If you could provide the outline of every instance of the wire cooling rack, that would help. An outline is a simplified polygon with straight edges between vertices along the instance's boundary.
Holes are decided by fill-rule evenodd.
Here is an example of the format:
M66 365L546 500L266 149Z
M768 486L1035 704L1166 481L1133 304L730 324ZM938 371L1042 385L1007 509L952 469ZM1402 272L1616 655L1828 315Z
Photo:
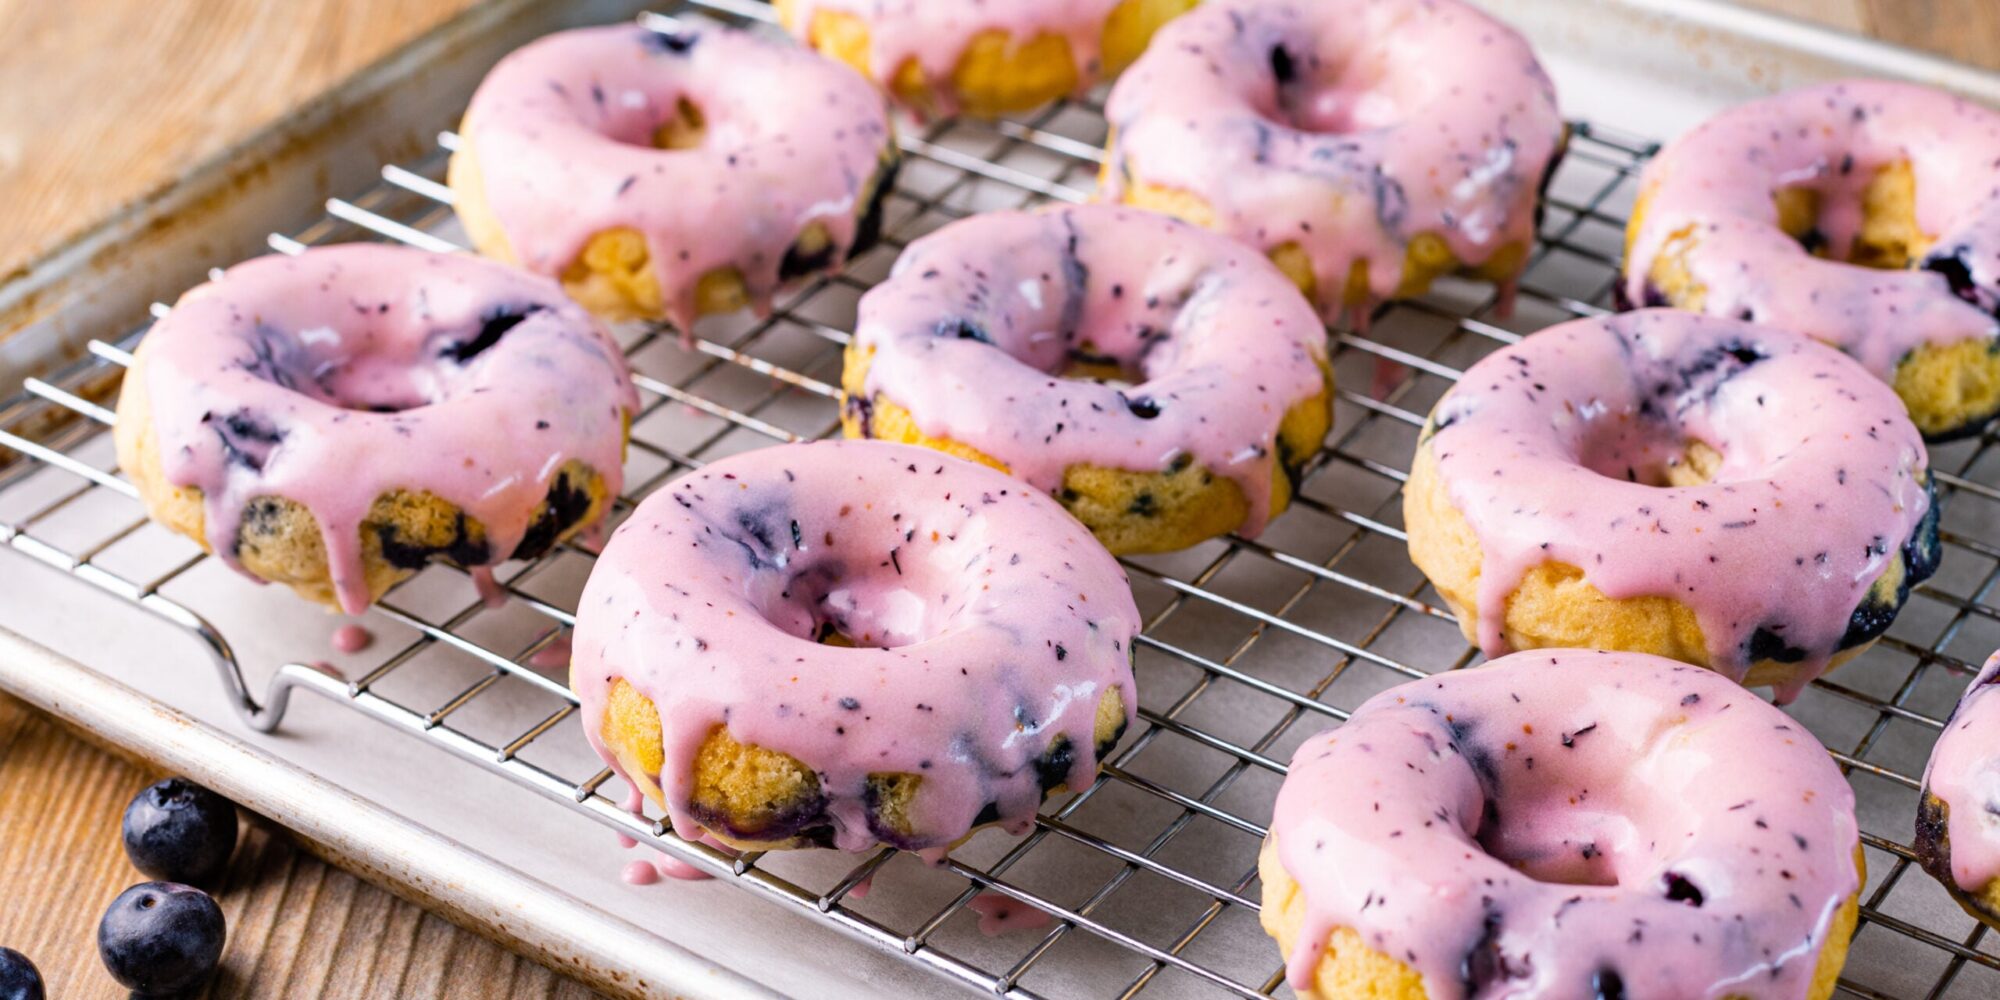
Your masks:
M259 698L214 614L175 592L212 561L184 542L146 560L123 554L154 534L110 454L106 400L146 328L90 342L88 356L0 400L0 542L194 631L206 644L246 723L264 731L278 725L292 690L309 689L530 787L671 855L963 982L1009 996L1286 996L1278 953L1257 930L1256 852L1289 751L1383 687L1477 661L1406 558L1399 495L1423 413L1472 360L1553 322L1606 312L1636 174L1655 144L1599 124L1577 123L1568 156L1553 180L1534 258L1511 311L1487 287L1448 281L1424 298L1383 307L1365 331L1333 331L1338 423L1326 450L1308 466L1296 504L1259 539L1224 538L1175 555L1126 562L1148 626L1139 643L1141 719L1089 787L1051 803L1024 839L983 833L934 870L885 849L861 859L827 852L739 855L677 840L656 818L625 812L609 772L584 748L575 702L562 681L563 644L591 551L578 543L500 573L511 600L500 610L470 599L459 571L437 566L391 593L371 615L395 639L345 679L301 663L271 671ZM1087 198L1105 131L1100 105L1082 100L1003 122L948 121L901 139L909 160L890 202L883 248L785 297L772 316L705 322L691 352L670 331L634 326L619 331L644 398L619 516L672 477L742 449L838 433L838 369L857 299L911 239L973 212ZM1922 760L1973 665L2000 641L2000 489L1993 435L1933 452L1945 512L1946 559L1874 651L1817 682L1794 708L1845 769L1858 792L1870 878L1841 994L1862 997L2000 996L2000 950L1913 865L1909 836ZM325 218L301 232L268 238L278 253L344 240L387 240L438 251L462 248L442 170L455 136L425 159L383 168L380 184L326 205ZM1032 931L988 939L965 929L995 895L1048 921ZM735 19L769 19L761 3L701 0L680 8ZM865 892L877 873L895 868L893 891Z

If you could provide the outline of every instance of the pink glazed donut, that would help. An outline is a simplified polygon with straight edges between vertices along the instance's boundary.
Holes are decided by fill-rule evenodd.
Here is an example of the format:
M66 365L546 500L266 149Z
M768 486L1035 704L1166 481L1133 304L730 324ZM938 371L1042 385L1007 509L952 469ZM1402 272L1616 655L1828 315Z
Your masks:
M188 292L142 341L121 389L115 433L119 459L154 519L193 539L254 578L289 584L302 595L357 615L392 585L439 558L478 572L510 558L532 558L600 519L621 487L625 428L639 404L615 341L553 283L486 260L355 243L251 260Z
M1329 323L1349 316L1359 324L1379 301L1420 295L1440 274L1466 272L1511 287L1527 263L1541 191L1566 135L1551 82L1523 37L1472 6L1453 0L1212 0L1168 25L1114 88L1106 107L1112 133L1101 182L1103 198L1162 211L1214 228L1269 254L1315 300Z
M1085 205L1030 212L990 213L959 221L911 245L890 276L863 298L842 374L846 434L921 444L1001 468L1056 496L1115 554L1172 551L1232 530L1253 537L1292 501L1304 465L1318 453L1331 423L1332 374L1326 359L1325 331L1307 302L1270 263L1244 246L1177 220L1117 206Z
M686 332L698 316L750 306L763 310L783 284L835 268L874 245L899 159L883 99L856 72L783 41L714 26L666 34L635 25L560 32L531 44L501 60L473 96L449 170L455 211L480 252L559 279L574 298L608 319L667 319Z
M1136 715L1131 641L1142 625L1122 569L1048 497L1000 473L927 450L888 443L839 441L779 446L733 456L686 475L647 499L611 537L579 600L571 675L591 743L632 786L663 805L678 835L761 849L825 846L857 851L879 843L939 855L979 826L1025 831L1045 795L1090 784L1101 758Z
M1564 1000L1757 997L1823 1000L1832 993L1857 919L1862 860L1852 791L1827 751L1787 715L1711 672L1646 655L1561 650L1520 654L1391 688L1364 703L1341 728L1310 738L1293 755L1259 864L1264 887L1261 920L1286 952L1289 983L1303 998L1390 997L1406 1000L1512 997Z
M1926 768L1914 844L1920 862L1975 918L2000 929L2000 653L1994 654L1967 688L1938 738Z
M1646 167L1629 228L1623 294L1632 304L1665 305L1750 320L1803 333L1842 349L1899 391L1919 429L1934 440L1979 432L2000 409L2000 123L2000 113L1940 91L1895 82L1855 80L1803 88L1732 108L1669 145Z
M1910 593L1938 564L1937 507L1923 443L1892 392L1843 354L1793 333L1677 311L1656 309L1560 324L1480 360L1438 402L1419 441L1403 505L1412 558L1457 613L1463 630L1491 657L1516 649L1568 646L1646 652L1709 667L1747 685L1775 685L1780 703L1791 701L1811 679L1866 648L1887 628Z

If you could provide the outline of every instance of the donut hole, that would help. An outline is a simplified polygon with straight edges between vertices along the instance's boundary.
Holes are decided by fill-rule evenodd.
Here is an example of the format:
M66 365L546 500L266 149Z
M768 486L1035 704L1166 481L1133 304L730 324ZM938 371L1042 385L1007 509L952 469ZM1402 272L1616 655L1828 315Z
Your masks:
M1254 100L1258 113L1272 122L1297 131L1321 135L1347 135L1385 129L1403 120L1406 101L1381 55L1358 51L1331 63L1319 55L1279 43L1266 50L1264 64L1273 86Z
M1626 419L1601 421L1584 438L1577 457L1580 464L1603 477L1659 488L1684 488L1713 482L1724 461L1724 454L1706 442L1690 439L1663 422Z
M677 99L673 114L654 128L652 132L652 145L662 150L685 150L698 148L706 141L708 132L706 119L700 108L684 96Z
M410 347L390 348L390 344L409 344L412 339L381 335L365 321L350 330L322 326L294 332L259 323L248 337L249 353L240 363L253 376L335 408L370 413L400 413L451 399L465 367L497 346L509 331L546 306L532 305L496 309L480 317L473 326L440 330ZM251 444L268 443L255 420L232 414L220 432ZM389 314L391 303L355 303L364 319Z
M1850 156L1823 176L1773 192L1779 227L1813 255L1865 267L1890 270L1905 269L1923 258L1932 242L1917 223L1915 175L1908 161L1895 162L1861 179Z

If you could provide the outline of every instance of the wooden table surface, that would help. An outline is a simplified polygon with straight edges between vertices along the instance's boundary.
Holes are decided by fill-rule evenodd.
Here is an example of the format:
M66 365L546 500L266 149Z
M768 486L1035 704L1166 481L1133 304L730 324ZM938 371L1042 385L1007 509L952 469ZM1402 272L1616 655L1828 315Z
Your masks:
M0 0L0 197L0 278L411 37L477 0L223 0ZM277 829L250 824L221 899L231 926L224 971L207 996L583 997L587 990L307 855ZM118 842L122 806L153 777L63 731L50 721L0 694L0 942L33 956L61 998L122 997L95 957L94 922L116 892L142 878L128 866ZM1747 0L1752 4L2000 68L2000 0Z

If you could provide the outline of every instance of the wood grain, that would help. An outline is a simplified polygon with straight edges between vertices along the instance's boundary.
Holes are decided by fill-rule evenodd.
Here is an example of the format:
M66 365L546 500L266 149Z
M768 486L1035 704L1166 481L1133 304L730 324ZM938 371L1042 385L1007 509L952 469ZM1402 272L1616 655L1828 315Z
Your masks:
M173 180L187 167L211 155L475 0L186 0L0 0L0 153L0 188L7 196L0 217L0 277L5 275L116 209Z
M316 859L267 822L249 817L227 880L215 893L228 921L229 939L221 973L200 996L313 998L432 997L473 1000L497 997L582 1000L593 995L583 987ZM0 942L36 960L55 998L125 998L103 968L94 949L96 921L117 892L145 878L130 866L120 847L119 822L126 802L156 776L79 740L12 698L0 694L0 893Z
M1744 4L1950 57L1977 66L2000 70L2000 3L1995 0L1740 0Z

